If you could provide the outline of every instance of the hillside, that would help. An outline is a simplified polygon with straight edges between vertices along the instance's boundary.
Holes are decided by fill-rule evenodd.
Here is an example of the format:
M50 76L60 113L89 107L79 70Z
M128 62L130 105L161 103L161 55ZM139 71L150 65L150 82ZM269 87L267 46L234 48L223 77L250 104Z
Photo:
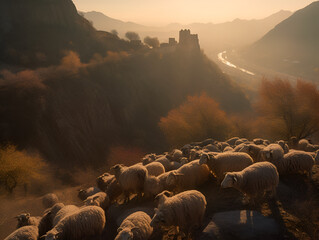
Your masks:
M98 32L93 28L89 22L78 14L76 8L71 0L34 0L30 1L18 0L13 1L9 0L0 1L0 63L11 64L28 67L45 66L52 64L57 64L66 51L71 50L78 52L83 60L86 61L92 57L95 52L105 52L108 50L127 50L131 48L127 42L119 39L113 35L105 32Z
M125 22L111 18L99 12L92 12L82 13L85 18L91 21L96 28L100 30L109 31L116 29L122 37L128 31L136 31L143 37L148 35L157 37L162 41L166 42L169 37L177 37L177 32L181 29L190 29L194 32L198 33L201 37L201 45L205 51L209 54L213 52L225 50L227 48L234 48L250 44L259 39L276 25L285 19L291 16L291 12L282 10L264 19L243 20L239 19L229 22L217 24L211 23L194 23L186 25L178 24L179 23L172 24L162 27L151 27L129 22Z
M248 59L255 62L256 61L261 65L273 68L277 70L301 77L308 78L312 80L318 80L319 74L319 4L318 0L303 9L299 10L290 17L278 25L258 41L243 52L244 56Z
M30 149L38 151L48 160L57 164L75 167L84 165L97 166L107 158L111 147L122 146L137 147L143 150L161 150L166 144L158 125L160 118L185 101L188 96L198 95L205 92L216 100L225 112L236 113L250 109L250 103L242 91L212 62L201 52L178 47L152 49L140 47L136 48L128 42L115 37L111 38L108 33L97 32L88 22L78 15L74 5L70 0L46 1L35 0L31 3L23 1L19 2L21 6L6 13L5 21L0 31L4 36L1 59L4 64L0 72L0 132L0 140L1 144L12 143L22 149ZM48 58L44 63L38 62L37 53ZM1 2L3 7L11 8L10 1ZM19 26L22 21L26 21L26 27ZM98 34L105 34L105 38L99 38ZM24 12L23 17L17 17ZM13 49L15 54L11 54Z

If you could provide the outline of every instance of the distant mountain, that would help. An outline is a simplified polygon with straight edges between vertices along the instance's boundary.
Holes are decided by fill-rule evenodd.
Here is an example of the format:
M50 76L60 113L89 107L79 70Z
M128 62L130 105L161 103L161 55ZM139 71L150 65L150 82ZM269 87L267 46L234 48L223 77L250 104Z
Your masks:
M66 51L71 50L78 52L83 60L90 59L95 52L105 52L108 50L114 50L129 49L128 43L109 33L96 31L86 19L79 15L76 8L71 0L34 0L30 1L20 0L2 0L0 3L0 61L9 64L14 64L23 66L34 67L41 65L45 66L54 63L58 63L62 56L64 56Z
M187 25L183 25L178 23L173 23L163 27L156 27L146 26L130 22L125 22L111 18L99 12L94 12L80 13L87 19L93 23L94 27L100 30L109 31L115 29L119 32L120 36L124 36L125 32L130 31L135 31L139 33L142 38L148 35L157 37L162 41L167 41L169 37L178 37L178 31L183 28L191 29L195 33L199 34L201 45L207 53L223 50L227 48L236 48L250 44L259 39L277 24L289 17L292 13L288 11L281 11L264 19L256 20L243 20L237 19L233 21L219 24L207 23L195 23Z
M319 80L319 1L317 1L304 8L296 12L290 17L279 24L258 41L244 51L243 53L246 58L275 69L281 71L294 75L307 78L314 80Z

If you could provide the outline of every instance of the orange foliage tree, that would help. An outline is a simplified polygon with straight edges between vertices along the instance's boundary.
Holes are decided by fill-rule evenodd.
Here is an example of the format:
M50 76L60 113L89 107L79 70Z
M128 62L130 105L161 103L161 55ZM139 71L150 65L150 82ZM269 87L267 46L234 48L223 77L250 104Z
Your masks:
M174 146L178 146L195 141L199 141L208 138L213 138L217 140L222 140L229 136L231 129L231 125L224 111L219 108L219 104L213 99L209 97L204 93L199 96L189 96L186 102L179 107L170 111L167 116L160 119L159 125L166 137L169 143Z
M263 79L259 92L260 96L256 106L257 111L264 121L261 121L261 126L263 125L266 129L271 130L274 137L281 137L287 139L295 135L299 139L307 137L319 131L319 92L317 86L313 83L300 80L294 85L288 80L276 79L272 81L265 79Z

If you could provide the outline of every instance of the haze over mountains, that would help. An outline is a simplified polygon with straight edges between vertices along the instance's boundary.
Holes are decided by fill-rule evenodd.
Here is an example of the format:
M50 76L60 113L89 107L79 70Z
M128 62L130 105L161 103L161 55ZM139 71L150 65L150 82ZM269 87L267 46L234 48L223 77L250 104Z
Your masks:
M100 30L109 31L116 29L119 33L121 37L128 31L135 31L139 33L142 38L149 35L150 36L157 37L163 42L167 42L169 37L177 37L177 32L181 29L190 29L201 36L200 41L202 47L208 55L209 54L218 51L224 50L227 48L238 48L255 42L280 22L292 15L291 11L283 11L283 10L266 18L257 20L245 20L237 19L233 21L219 24L207 23L194 23L187 25L182 25L177 23L173 23L167 26L161 27L157 27L145 26L130 22L125 22L111 18L99 12L94 12L80 13L87 19L92 22L95 27Z
M262 38L244 51L243 55L252 62L256 62L260 65L264 65L269 68L275 69L281 71L297 76L313 80L319 80L319 1L317 1L304 8L296 12L290 17L279 24Z

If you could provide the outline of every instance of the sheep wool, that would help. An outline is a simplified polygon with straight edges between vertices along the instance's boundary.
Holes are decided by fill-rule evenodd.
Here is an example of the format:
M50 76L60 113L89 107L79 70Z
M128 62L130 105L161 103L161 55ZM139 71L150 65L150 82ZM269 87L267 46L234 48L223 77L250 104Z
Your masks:
M146 168L148 172L148 175L151 176L158 176L166 171L165 170L165 169L163 165L159 162L154 162L150 163L146 165L144 165Z
M89 237L96 237L100 236L105 226L105 214L103 209L99 207L95 206L89 206L78 209L79 210L67 216L60 220L56 226L45 235L45 240L53 240L57 238L62 239L74 240L81 239Z
M310 179L312 175L312 168L315 163L314 159L311 154L303 151L292 151L286 154L285 154L283 158L275 162L274 163L278 170L279 174L293 174L302 173L306 172L308 175Z
M32 217L31 218L30 213L24 213L22 214L21 214L17 216L16 217L17 221L18 219L17 229L24 226L31 226L29 225L37 226L39 225L41 218L42 217Z
M54 204L58 203L59 200L58 199L57 195L53 193L49 193L45 195L42 198L42 203L45 209L52 207Z
M144 212L140 211L136 212L131 214L127 217L123 221L118 229L118 233L115 239L116 240L124 240L129 239L140 240L144 240L148 239L151 235L154 229L150 226L151 220L150 216Z
M201 165L199 164L199 160L195 160L191 162L184 165L177 170L173 171L171 171L168 175L165 183L177 192L180 192L184 190L189 190L199 186L206 182L209 178L210 175L210 171L207 165Z
M208 166L216 176L219 182L221 182L224 177L225 172L240 171L254 163L253 162L253 160L247 153L241 152L225 152L214 156L214 155L203 154L200 159L199 164L207 164Z
M38 238L38 228L35 226L25 226L16 230L4 239L5 240L37 240Z
M196 226L201 226L202 221L206 210L206 199L204 195L198 191L193 190L183 192L171 197L167 197L165 194L162 195L161 204L159 204L158 209L155 209L155 214L150 224L153 227L158 227L163 226L167 227L174 226L178 226L183 233L188 234L191 229Z
M144 186L145 179L148 177L148 173L146 168L144 167L146 166L139 165L135 165L128 167L127 167L123 165L117 164L110 169L115 172L115 176L117 180L122 188L125 195L126 200L128 202L130 193L136 193L141 197Z
M271 191L273 196L275 195L277 186L279 182L279 175L276 167L272 163L268 162L259 162L261 163L256 163L248 167L241 171L237 172L233 172L227 173L224 179L221 184L221 187L224 188L234 187L240 191L244 194L253 202L255 198L262 195L263 196L266 191Z

